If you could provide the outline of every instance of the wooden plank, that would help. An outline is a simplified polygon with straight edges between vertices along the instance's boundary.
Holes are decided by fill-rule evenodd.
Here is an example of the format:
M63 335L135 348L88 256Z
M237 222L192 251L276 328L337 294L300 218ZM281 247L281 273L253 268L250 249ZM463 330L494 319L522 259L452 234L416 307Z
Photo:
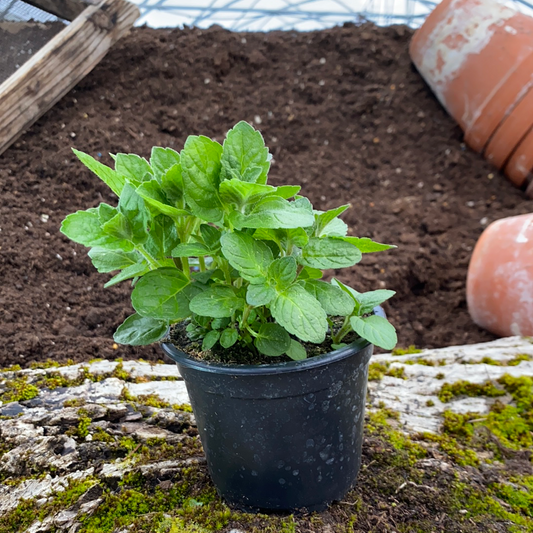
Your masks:
M54 15L65 20L72 21L77 17L90 5L94 5L97 1L93 0L85 0L83 1L79 0L23 0L27 3Z
M0 86L0 155L26 129L49 109L94 68L118 39L129 30L139 15L137 7L124 0L103 0L97 5L88 7L69 25L51 40L15 73Z

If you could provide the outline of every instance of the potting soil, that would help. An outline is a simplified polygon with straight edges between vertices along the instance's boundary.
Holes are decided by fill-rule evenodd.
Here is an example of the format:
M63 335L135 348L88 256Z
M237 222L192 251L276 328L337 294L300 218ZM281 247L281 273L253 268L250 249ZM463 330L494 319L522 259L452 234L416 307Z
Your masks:
M349 203L353 206L343 216L352 234L398 245L396 250L366 255L359 266L331 273L360 291L388 288L398 292L384 308L398 331L400 346L435 347L492 340L493 336L474 325L467 312L465 296L467 265L477 238L490 221L531 211L531 202L477 154L463 145L461 131L438 103L409 61L408 46L412 31L405 27L346 26L315 32L232 33L215 26L210 29L156 30L138 27L116 45L99 66L0 157L0 366L52 359L83 361L98 357L162 359L158 346L133 348L115 345L111 334L131 312L129 282L105 290L103 285L111 275L97 274L82 246L72 243L58 231L65 215L106 202L116 204L116 197L70 152L73 146L111 164L108 153L129 152L149 157L152 145L181 149L188 134L203 134L221 140L228 129L243 118L261 130L274 157L269 179L273 185L299 184L318 210Z

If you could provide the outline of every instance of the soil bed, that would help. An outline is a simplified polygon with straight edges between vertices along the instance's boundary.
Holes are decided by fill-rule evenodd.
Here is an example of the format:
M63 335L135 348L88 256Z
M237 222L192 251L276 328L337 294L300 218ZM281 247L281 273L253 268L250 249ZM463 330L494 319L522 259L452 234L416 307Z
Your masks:
M486 225L497 218L529 212L531 203L477 154L463 146L461 132L437 102L409 61L407 48L412 31L404 27L378 28L368 24L307 33L285 32L238 34L219 29L152 30L140 27L118 43L98 67L0 158L0 339L0 366L50 359L82 361L97 357L140 357L151 360L163 357L158 347L132 348L113 345L112 332L130 314L129 283L103 290L107 278L94 270L83 247L72 243L59 233L60 222L69 212L116 200L107 188L77 161L70 150L71 145L111 163L108 152L133 152L148 157L153 144L181 149L188 134L203 134L221 139L229 128L243 118L260 128L274 156L271 184L299 183L318 209L326 209L349 202L354 206L344 216L352 234L399 245L397 250L365 257L360 266L340 272L339 278L361 291L386 287L398 291L386 310L399 331L399 346L435 347L492 340L492 336L473 325L466 310L465 291L466 270L473 246Z

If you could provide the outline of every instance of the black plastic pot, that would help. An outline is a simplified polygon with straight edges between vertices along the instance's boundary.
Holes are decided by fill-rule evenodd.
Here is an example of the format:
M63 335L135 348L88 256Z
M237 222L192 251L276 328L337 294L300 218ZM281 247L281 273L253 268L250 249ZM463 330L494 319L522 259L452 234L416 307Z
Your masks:
M290 511L304 508L310 511L322 511L332 501L341 499L354 484L360 467L368 365L374 347L366 341L360 340L347 347L302 361L265 365L232 365L205 363L191 358L171 344L162 344L164 351L176 362L186 384L212 479L220 495L231 504L248 511Z

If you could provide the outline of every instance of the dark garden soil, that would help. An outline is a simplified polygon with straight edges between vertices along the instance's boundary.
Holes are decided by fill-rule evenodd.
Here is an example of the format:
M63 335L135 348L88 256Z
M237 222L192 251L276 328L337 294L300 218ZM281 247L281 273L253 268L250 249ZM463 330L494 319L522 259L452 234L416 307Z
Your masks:
M497 218L529 212L532 203L462 142L461 131L442 109L411 64L407 50L412 31L403 27L349 26L311 33L284 32L237 34L214 27L208 30L165 30L137 29L118 43L96 69L0 157L0 366L48 359L81 361L97 357L140 357L151 360L163 357L158 347L132 348L113 345L112 332L131 313L128 284L103 290L107 276L96 273L83 247L72 243L59 233L60 222L69 212L116 200L111 192L72 156L71 145L111 163L108 152L134 152L148 157L153 144L181 149L188 134L205 134L221 140L227 130L243 118L260 128L275 158L270 176L272 184L300 184L318 209L327 209L350 201L353 207L344 216L352 234L399 245L397 250L366 256L359 266L340 272L337 276L360 291L388 287L398 292L386 310L399 331L399 346L436 347L492 340L492 336L471 323L466 309L465 282L468 263L474 244L486 225Z

